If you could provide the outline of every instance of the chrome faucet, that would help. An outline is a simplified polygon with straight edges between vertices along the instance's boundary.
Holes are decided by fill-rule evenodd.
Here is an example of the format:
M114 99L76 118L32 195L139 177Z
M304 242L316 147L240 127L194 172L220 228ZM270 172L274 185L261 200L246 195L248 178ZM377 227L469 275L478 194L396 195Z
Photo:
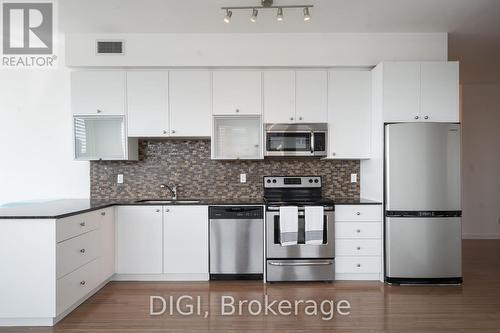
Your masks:
M160 188L165 189L171 194L172 200L177 200L177 186L174 184L173 186L169 186L165 184L162 184L161 183Z

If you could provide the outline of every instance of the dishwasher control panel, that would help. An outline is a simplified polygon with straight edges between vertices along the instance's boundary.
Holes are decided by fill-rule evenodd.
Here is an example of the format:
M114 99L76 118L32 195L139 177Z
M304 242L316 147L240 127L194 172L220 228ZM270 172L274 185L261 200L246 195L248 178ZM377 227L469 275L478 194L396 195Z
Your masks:
M209 211L209 218L212 219L263 219L264 215L263 206L210 206Z

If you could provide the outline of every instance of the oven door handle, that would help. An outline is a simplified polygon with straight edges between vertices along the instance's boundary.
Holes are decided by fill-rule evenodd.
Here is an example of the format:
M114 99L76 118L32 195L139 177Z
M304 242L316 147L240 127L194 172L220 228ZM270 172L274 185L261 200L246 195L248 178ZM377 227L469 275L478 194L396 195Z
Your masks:
M310 142L311 148L311 154L314 154L314 133L315 132L311 131L311 138Z
M324 260L320 261L314 260L316 261L296 262L278 262L270 261L269 264L273 266L318 266L333 265L333 260Z

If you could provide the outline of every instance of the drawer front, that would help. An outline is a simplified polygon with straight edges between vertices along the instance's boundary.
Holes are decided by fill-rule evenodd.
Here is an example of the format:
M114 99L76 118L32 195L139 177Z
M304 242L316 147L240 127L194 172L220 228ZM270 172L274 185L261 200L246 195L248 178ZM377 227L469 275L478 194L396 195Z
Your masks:
M57 301L56 306L58 315L67 309L99 285L100 281L99 274L100 267L101 267L99 258L92 261L69 274L58 280L57 281Z
M276 281L333 281L335 276L335 264L333 259L317 259L315 260L267 260L267 281L273 282Z
M335 243L335 252L336 256L381 256L381 240L365 239L338 239Z
M336 273L381 273L381 256L373 257L345 257L339 256L335 258L335 269Z
M336 221L369 221L378 222L382 221L382 205L335 205L335 211Z
M96 229L99 227L101 214L106 214L106 210L99 210L86 213L80 214L57 220L56 228L57 232L57 243L65 240L79 235Z
M340 239L344 238L349 239L365 239L369 238L376 239L381 239L382 235L382 227L381 223L359 222L354 223L352 222L335 222L335 233L336 239Z
M100 240L99 230L95 230L64 241L57 244L57 252L56 256L57 260L57 278L60 278L98 257L100 254L99 240Z

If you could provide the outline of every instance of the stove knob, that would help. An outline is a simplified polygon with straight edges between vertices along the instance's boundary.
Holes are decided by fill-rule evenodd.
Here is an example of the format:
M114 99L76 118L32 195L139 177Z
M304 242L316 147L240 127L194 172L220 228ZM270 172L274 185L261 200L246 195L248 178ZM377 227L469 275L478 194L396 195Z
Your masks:
M277 182L276 179L273 179L272 182L275 183Z
M311 179L309 179L309 183L313 183L313 180Z
M319 180L317 179L314 180L315 183L319 183Z
M267 183L271 183L271 180L269 179L267 179Z

